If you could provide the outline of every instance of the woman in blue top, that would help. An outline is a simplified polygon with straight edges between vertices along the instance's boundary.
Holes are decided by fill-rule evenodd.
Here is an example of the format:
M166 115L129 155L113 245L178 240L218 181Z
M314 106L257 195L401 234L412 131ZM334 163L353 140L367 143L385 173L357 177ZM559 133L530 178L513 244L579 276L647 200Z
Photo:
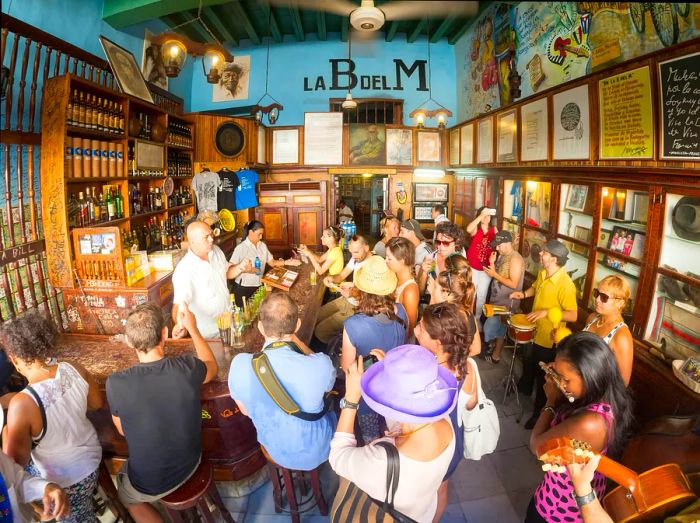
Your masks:
M395 303L394 293L397 283L396 274L391 271L383 258L373 255L355 272L353 296L357 299L356 313L344 322L341 362L343 369L348 369L357 359L358 355L365 357L365 362L372 362L367 356L375 349L380 349L385 352L405 343L408 321L406 311L400 303ZM380 416L361 403L358 418L363 439L366 443L380 436Z

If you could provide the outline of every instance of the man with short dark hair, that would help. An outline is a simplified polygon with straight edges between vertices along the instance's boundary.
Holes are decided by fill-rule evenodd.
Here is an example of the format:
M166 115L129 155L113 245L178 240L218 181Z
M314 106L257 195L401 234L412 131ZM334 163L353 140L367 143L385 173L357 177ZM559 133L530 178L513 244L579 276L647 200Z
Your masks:
M349 301L351 290L355 285L351 282L344 281L357 269L364 264L371 254L369 244L364 236L358 234L349 239L348 249L352 257L350 261L340 273L334 276L326 276L323 281L328 288L339 290L342 296L323 305L319 312L314 333L318 340L326 344L336 335L342 332L344 320L354 314L355 306Z
M303 413L320 415L319 419L309 420L288 413L280 407L260 381L253 367L253 355L246 353L239 354L232 360L229 376L229 391L242 413L250 417L256 427L258 439L272 459L283 467L294 470L312 470L327 459L336 422L334 410L325 411L324 398L334 385L336 373L330 358L324 354L313 352L294 335L300 325L297 306L287 293L274 292L265 298L260 306L258 328L265 339L263 351L268 361L260 371L273 372L283 389L298 406Z
M434 241L436 238L437 231L437 226L441 223L449 220L446 215L446 210L445 206L441 204L437 204L432 207L431 212L431 217L434 221L435 229L433 237Z
M179 487L194 473L201 459L201 418L200 387L214 378L218 371L218 365L209 346L198 330L194 315L184 306L180 311L182 324L191 335L196 355L188 354L176 357L164 357L164 345L168 332L161 309L151 302L137 307L129 314L125 328L126 344L136 352L140 364L108 376L106 391L113 421L119 433L125 436L129 449L129 459L118 475L118 495L136 522L158 522L162 520L158 512L149 503L164 497Z
M431 256L432 252L425 241L425 238L421 230L420 223L414 219L409 219L402 222L399 236L408 239L414 246L416 250L415 255L415 274L417 275L426 256Z

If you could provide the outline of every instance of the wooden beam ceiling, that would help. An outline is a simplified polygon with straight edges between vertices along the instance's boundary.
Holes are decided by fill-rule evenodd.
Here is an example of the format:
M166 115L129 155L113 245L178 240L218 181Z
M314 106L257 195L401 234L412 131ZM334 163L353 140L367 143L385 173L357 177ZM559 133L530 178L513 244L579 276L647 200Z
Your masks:
M389 27L386 31L385 40L387 42L392 42L397 32L401 22L396 20L389 23Z
M297 41L305 41L305 33L302 25L300 13L298 9L290 6L289 8L289 13L291 17L291 21L293 26L294 34Z
M407 33L407 42L412 43L416 40L428 23L427 18L424 18L417 23L411 31L410 33Z
M179 27L176 31L184 34L187 38L196 41L201 41L201 37L199 33L194 28L194 24L189 24L182 27ZM180 25L185 22L184 18L178 13L173 14L161 17L161 20L166 23L168 27L172 29Z
M257 45L261 44L261 39L251 21L245 9L241 3L236 1L229 4L230 12L234 15L234 19L240 22L248 35L250 40Z
M155 18L162 18L180 12L198 8L201 0L171 0L167 1L159 0L104 0L102 11L102 19L117 30L136 24L146 22ZM231 0L202 0L202 6L213 6L226 3Z
M216 12L210 7L204 7L202 11L202 18L209 27L222 42L223 43L229 43L235 46L238 45L238 40L229 30L228 26L224 23Z
M349 19L348 17L344 17L341 22L341 41L343 42L347 42L348 40L349 28Z
M430 42L435 43L439 41L447 32L449 28L456 19L456 15L451 15L444 19L438 28L431 35Z
M323 41L327 40L326 21L325 13L321 11L317 11L317 20L318 36L319 40Z

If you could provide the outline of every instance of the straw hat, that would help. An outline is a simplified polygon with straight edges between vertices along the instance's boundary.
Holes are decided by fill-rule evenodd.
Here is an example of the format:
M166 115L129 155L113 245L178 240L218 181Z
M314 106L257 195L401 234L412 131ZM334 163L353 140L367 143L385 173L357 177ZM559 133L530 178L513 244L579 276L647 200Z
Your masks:
M388 295L395 291L397 284L397 276L388 267L384 258L373 254L361 267L355 270L354 279L354 285L360 290L367 293L382 296Z
M363 399L373 411L383 416L400 422L413 423L430 423L446 417L455 407L458 395L458 383L453 374L446 368L439 365L434 355L426 348L416 345L402 345L387 352L385 359L370 366L363 374L361 380L361 390Z

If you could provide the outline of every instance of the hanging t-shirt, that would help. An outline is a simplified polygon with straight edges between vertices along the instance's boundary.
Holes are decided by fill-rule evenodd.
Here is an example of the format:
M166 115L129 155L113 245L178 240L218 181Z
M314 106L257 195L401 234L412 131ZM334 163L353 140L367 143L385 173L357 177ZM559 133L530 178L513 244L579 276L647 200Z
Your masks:
M257 206L258 202L256 192L256 184L259 180L257 172L250 169L245 169L237 172L239 183L236 193L236 206L235 208L239 210Z
M217 194L220 182L219 176L216 172L208 171L203 171L195 175L193 179L192 185L197 201L197 208L199 212L206 210L216 212L218 209Z
M236 209L236 194L238 191L236 190L239 185L239 179L235 171L229 170L228 168L224 168L217 172L218 174L220 182L218 196L218 210L225 209L232 210Z

